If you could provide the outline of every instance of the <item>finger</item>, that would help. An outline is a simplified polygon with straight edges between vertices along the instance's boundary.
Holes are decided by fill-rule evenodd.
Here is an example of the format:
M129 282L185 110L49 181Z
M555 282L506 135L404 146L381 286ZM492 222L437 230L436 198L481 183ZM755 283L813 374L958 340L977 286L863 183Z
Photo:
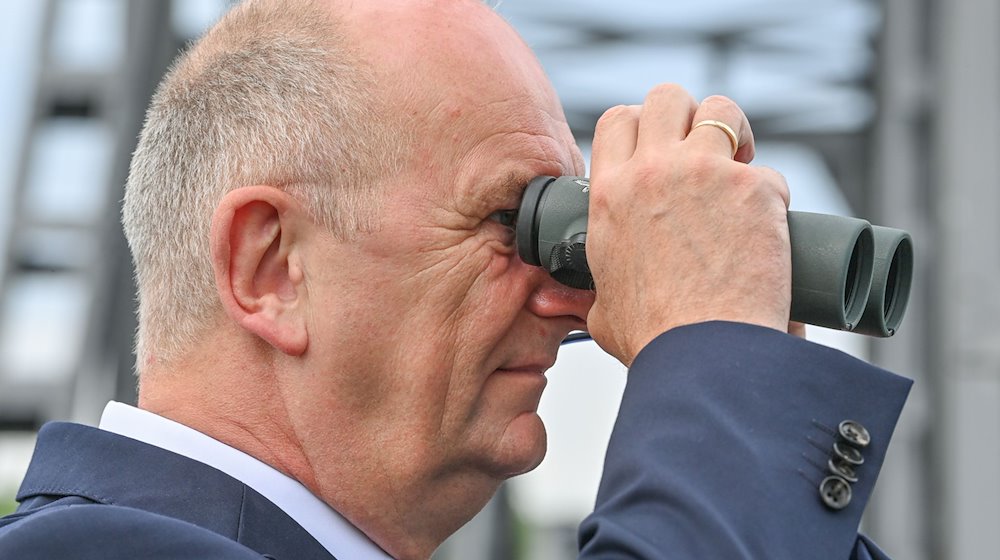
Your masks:
M743 163L749 163L753 158L755 152L753 134L748 120L742 109L731 100L722 96L712 96L707 98L698 106L691 123L692 128L685 139L691 145L712 153L719 153ZM732 142L728 134L717 126L702 126L695 128L699 122L718 121L729 126L736 135L737 147L734 154Z
M692 118L698 106L694 98L681 87L673 84L665 84L654 87L648 94L643 104L638 133L640 147L647 147L658 154L662 154L664 145L681 141L687 136Z
M633 105L629 106L621 105L607 110L601 117L596 125L591 158L592 167L599 169L605 166L612 167L631 158L636 148L640 111L640 107Z

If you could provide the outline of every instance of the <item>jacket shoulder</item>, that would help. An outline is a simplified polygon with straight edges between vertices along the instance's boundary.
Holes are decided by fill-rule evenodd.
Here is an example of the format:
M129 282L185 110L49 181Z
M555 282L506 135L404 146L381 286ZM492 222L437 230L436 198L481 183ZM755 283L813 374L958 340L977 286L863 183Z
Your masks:
M219 534L183 521L133 508L112 505L80 504L40 509L6 525L0 525L0 558L29 560L58 558L70 560L104 559L109 560L144 558L155 560L190 558L210 558L224 560L260 560L262 556L250 549Z

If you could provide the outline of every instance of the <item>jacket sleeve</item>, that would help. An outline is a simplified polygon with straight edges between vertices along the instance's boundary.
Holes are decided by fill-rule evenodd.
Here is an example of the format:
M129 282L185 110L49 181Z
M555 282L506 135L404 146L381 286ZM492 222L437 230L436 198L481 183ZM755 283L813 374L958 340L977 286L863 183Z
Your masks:
M580 558L742 559L886 559L881 551L857 533L860 519L875 482L911 382L835 350L762 327L726 322L711 322L677 328L661 335L640 352L630 369L619 415L607 450L604 472L594 512L580 525ZM871 440L867 446L853 442L863 462L846 478L857 478L838 490L824 502L820 488L831 473L830 460L837 461L834 443L844 452L846 444L839 427L847 419L866 427Z

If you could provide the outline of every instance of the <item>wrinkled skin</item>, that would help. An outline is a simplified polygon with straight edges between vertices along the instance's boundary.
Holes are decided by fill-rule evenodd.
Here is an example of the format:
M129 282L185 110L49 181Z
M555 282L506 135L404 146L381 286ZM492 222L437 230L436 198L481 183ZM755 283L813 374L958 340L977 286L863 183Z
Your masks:
M752 323L787 332L791 294L790 249L787 224L788 190L784 179L771 169L747 166L754 154L753 136L745 114L729 99L715 95L699 104L679 86L667 85L652 89L642 106L620 106L607 111L599 121L595 135L591 182L588 250L598 295L589 319L590 332L603 348L628 365L646 343L670 328L710 320L727 320ZM739 148L734 155L729 138L719 129L707 125L692 131L692 125L707 119L728 123L737 133ZM791 326L796 334L804 334L801 324Z
M174 371L145 374L140 405L193 427L261 459L303 483L396 558L426 558L446 538L480 510L504 478L535 468L545 454L545 432L536 410L560 341L570 330L588 328L601 346L628 365L647 342L671 327L715 318L743 321L785 330L788 322L790 263L785 215L788 189L776 172L746 166L753 154L752 134L741 110L726 98L711 98L700 105L676 85L655 88L641 107L614 107L600 121L595 136L588 252L598 292L568 289L518 258L511 229L490 217L497 210L517 208L524 185L535 175L583 175L584 166L555 95L532 53L505 22L476 0L351 2L331 2L363 58L370 62L395 116L402 115L420 135L404 172L383 185L382 228L349 241L337 239L312 220L299 201L274 186L252 185L230 192L215 211L212 228L213 265L225 316ZM738 131L741 146L734 161L727 136L713 127L690 128L701 119L721 119Z

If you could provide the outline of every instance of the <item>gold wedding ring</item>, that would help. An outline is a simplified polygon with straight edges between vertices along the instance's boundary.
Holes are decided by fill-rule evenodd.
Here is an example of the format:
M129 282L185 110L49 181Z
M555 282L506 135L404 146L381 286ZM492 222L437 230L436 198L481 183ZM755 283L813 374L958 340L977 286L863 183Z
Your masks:
M727 136L730 141L732 149L731 157L735 157L739 147L739 142L736 132L728 125L722 121L714 120L702 120L692 126L692 131L702 126L711 126L722 130Z

